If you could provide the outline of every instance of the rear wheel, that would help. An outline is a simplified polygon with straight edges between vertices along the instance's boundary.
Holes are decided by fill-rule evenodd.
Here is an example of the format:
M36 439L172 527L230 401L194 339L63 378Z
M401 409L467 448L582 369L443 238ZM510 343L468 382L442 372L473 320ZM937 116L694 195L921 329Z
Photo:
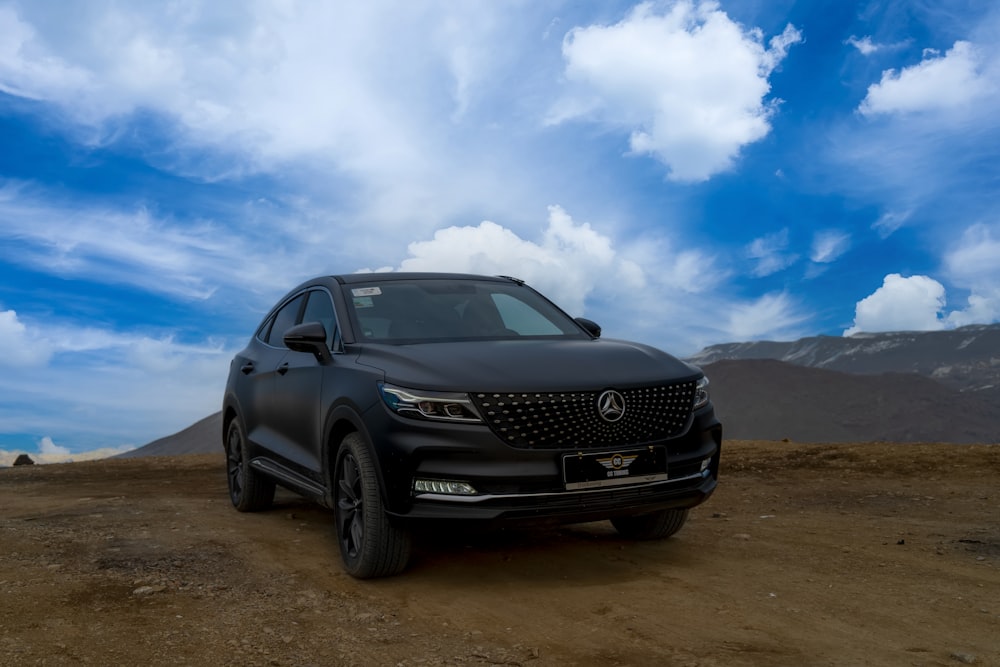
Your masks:
M338 450L334 474L335 524L343 562L348 574L361 579L393 575L402 571L408 563L411 550L411 541L408 532L392 524L384 512L375 464L370 452L357 432L345 437Z
M619 517L610 520L612 524L619 534L630 539L647 540L660 539L669 537L681 529L687 520L688 514L688 509L669 509L653 513L635 516Z
M233 419L228 426L225 444L227 465L227 478L230 497L234 507L241 512L259 511L269 508L273 501L275 490L275 483L250 466L245 437L239 419Z

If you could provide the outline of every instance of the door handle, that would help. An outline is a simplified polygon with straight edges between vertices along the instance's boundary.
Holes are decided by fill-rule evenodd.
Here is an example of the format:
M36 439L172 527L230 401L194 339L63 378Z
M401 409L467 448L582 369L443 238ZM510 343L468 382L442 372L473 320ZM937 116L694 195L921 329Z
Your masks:
M287 362L279 366L277 370L278 374L283 376L284 375L288 372L289 368L289 364Z
M254 370L254 366L253 362L248 362L243 364L240 369L243 374L246 375L250 374Z

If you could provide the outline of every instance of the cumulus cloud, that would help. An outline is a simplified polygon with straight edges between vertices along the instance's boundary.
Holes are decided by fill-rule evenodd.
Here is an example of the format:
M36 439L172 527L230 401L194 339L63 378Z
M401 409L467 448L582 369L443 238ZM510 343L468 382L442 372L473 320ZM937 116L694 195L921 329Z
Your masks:
M43 455L67 455L71 452L68 448L56 445L50 436L44 436L39 443L38 448L39 453Z
M438 230L431 240L411 243L408 248L409 256L401 262L399 269L403 271L452 271L514 276L522 279L549 296L569 312L580 315L584 312L587 296L602 286L611 285L628 288L641 287L645 282L644 270L635 262L623 256L614 248L611 238L598 232L588 223L577 223L560 206L549 206L546 226L538 240L525 240L509 229L490 221L485 221L476 226L455 226Z
M746 248L746 256L755 263L751 274L757 277L763 277L788 268L798 260L798 255L788 251L789 245L789 230L785 228L779 231L753 240Z
M958 41L942 56L933 52L925 55L925 59L919 64L898 71L891 69L883 72L880 82L871 85L859 108L862 114L870 116L879 114L908 113L966 108L979 98L997 91L996 81L989 76L984 67L984 56L978 47L967 41Z
M927 276L917 275L906 277L899 274L889 274L884 279L883 285L870 295L857 303L854 325L844 332L845 337L860 332L903 331L930 331L943 329L945 325L941 314L945 306L945 288L941 283Z
M766 99L770 91L769 76L785 57L789 46L802 40L801 34L790 24L765 47L761 30L742 28L713 2L674 2L663 14L654 3L641 3L616 25L576 27L567 34L563 44L567 80L576 88L550 112L549 123L558 123L577 117L592 119L630 130L630 150L637 154L651 154L668 167L670 180L699 182L730 168L741 148L766 136L778 101Z

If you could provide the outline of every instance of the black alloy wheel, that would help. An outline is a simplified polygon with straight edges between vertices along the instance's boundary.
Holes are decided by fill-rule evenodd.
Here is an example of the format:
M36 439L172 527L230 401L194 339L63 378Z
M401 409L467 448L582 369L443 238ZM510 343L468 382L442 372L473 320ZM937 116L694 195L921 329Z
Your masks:
M345 437L338 451L334 476L335 523L342 559L348 574L361 579L394 575L406 568L410 556L411 542L408 532L392 524L384 512L375 466L369 450L358 434L353 433Z
M236 509L242 512L265 510L271 506L275 491L275 483L252 468L247 457L246 443L242 427L238 419L233 419L228 426L225 446L226 450L227 480L231 502Z

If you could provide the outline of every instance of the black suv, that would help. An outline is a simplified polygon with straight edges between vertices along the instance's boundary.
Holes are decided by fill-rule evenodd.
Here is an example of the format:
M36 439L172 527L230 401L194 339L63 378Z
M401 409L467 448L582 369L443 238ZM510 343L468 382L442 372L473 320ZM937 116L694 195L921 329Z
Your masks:
M410 531L423 522L502 523L509 521L567 523L609 519L620 534L637 539L665 538L682 528L690 508L706 500L716 488L722 432L708 395L708 381L700 370L647 345L600 338L600 328L588 319L574 319L518 279L450 274L370 273L314 278L291 291L270 311L246 348L232 360L223 406L223 434L231 501L240 512L268 508L277 483L332 508L345 569L360 579L395 574L406 566L410 553Z

